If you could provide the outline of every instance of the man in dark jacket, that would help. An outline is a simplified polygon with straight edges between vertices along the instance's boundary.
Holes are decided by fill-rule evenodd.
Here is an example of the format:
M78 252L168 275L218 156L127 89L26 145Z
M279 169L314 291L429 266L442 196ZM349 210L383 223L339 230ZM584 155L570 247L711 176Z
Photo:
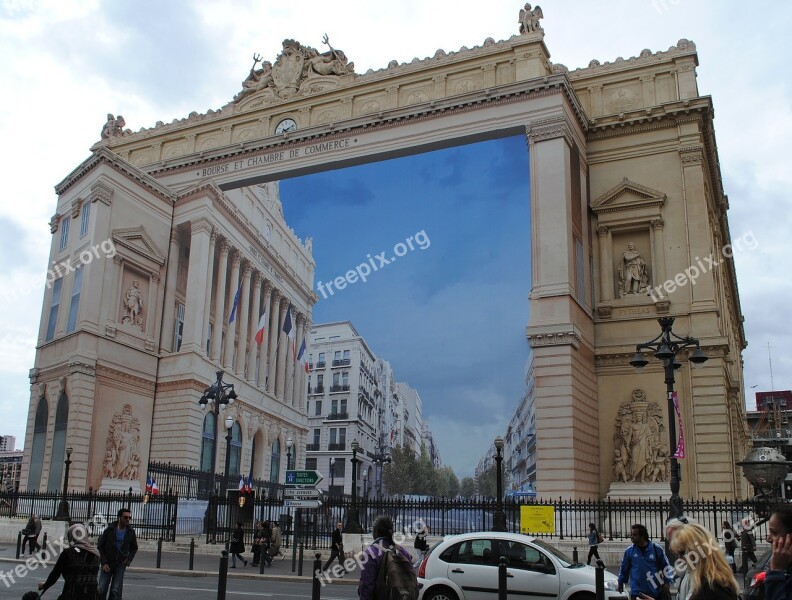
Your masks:
M29 546L29 554L31 555L42 547L38 543L38 538L42 529L42 522L40 518L37 514L32 514L26 526L22 531L24 537L22 542L21 551L24 554L26 542Z
M125 570L131 563L138 549L135 531L131 526L131 511L127 508L123 508L118 511L118 520L110 524L100 537L97 544L100 555L101 567L99 579L99 596L104 600L109 587L109 600L120 600L122 591Z
M335 530L333 530L331 538L331 553L329 558L321 570L326 571L331 565L337 557L340 566L344 570L343 563L344 558L343 545L343 541L342 530L343 526L341 522L338 522Z

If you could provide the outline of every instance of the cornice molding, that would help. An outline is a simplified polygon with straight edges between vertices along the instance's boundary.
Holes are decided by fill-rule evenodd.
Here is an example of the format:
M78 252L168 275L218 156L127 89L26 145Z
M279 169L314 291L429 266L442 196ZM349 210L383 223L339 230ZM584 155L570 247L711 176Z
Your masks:
M109 379L115 382L120 382L131 386L137 388L151 392L155 391L155 382L111 367L97 364L95 370L97 378Z

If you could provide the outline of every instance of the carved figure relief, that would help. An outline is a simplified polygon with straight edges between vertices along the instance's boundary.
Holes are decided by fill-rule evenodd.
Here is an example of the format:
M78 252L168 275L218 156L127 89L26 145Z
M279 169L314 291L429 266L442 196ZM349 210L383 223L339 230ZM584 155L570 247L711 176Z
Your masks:
M616 113L623 113L631 110L637 107L638 103L638 99L635 93L632 90L621 88L612 96L608 106L611 112Z
M137 280L134 280L130 286L126 291L123 298L123 306L124 314L122 318L122 323L134 325L142 331L144 330L143 312L144 310L143 295Z
M647 265L642 256L636 249L634 242L629 242L627 248L622 255L617 271L619 286L620 297L632 294L642 294L646 292L649 283Z
M104 125L101 132L101 139L107 139L123 135L125 133L123 128L126 124L124 118L119 114L117 118L112 114L107 114L107 121Z
M523 9L520 10L519 15L519 34L525 34L543 30L539 23L539 20L543 18L542 9L538 6L532 10L530 3L526 3Z
M614 445L614 463L613 470L615 480L619 482L658 482L667 481L669 477L669 455L663 446L664 433L663 414L657 402L647 402L645 392L637 387L632 393L631 399L621 404L615 422Z
M103 478L126 480L137 480L139 476L141 459L139 454L140 426L139 419L132 415L132 408L130 404L125 404L121 412L116 413L111 422L106 440L106 450L103 468Z

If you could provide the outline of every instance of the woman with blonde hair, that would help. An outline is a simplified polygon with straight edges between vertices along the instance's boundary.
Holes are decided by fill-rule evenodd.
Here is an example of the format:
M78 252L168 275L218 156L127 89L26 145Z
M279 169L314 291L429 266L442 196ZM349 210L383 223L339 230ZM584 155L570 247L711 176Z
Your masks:
M727 562L724 554L720 551L717 541L707 529L698 524L690 523L682 526L675 531L670 545L671 549L682 559L687 563L687 577L690 581L691 600L734 600L738 599L739 587L730 566Z

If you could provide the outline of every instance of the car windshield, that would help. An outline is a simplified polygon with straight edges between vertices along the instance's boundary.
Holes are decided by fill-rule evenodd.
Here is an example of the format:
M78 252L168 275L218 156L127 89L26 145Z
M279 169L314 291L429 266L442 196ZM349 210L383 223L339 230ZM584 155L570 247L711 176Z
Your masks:
M543 550L551 554L557 558L561 563L562 567L571 567L576 564L565 554L559 550L544 542L536 539L533 539L532 543Z

